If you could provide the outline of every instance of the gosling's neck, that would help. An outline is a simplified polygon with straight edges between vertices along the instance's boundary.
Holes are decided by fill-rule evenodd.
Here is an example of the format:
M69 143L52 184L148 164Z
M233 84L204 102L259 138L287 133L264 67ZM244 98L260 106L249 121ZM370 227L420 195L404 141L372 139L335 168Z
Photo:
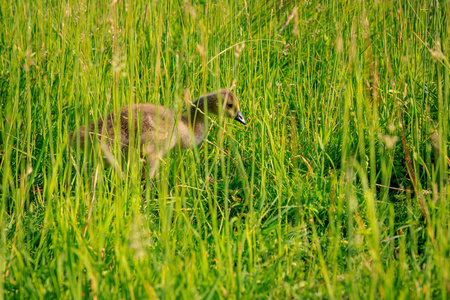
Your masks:
M197 145L201 143L205 136L205 117L206 119L205 110L209 113L216 113L217 109L217 98L216 94L207 94L209 95L204 95L196 99L188 108L183 118L186 124L192 129L195 142L191 140L188 144L191 145L187 148L193 147L192 143Z
M217 92L204 95L198 98L192 103L188 109L187 115L189 123L195 129L198 125L203 125L206 117L205 113L217 114L218 109L218 105Z
M205 117L206 117L204 113L203 113L205 102L205 98L201 97L197 99L190 105L188 114L190 126L191 124L194 129L198 126L196 125L200 125L204 126Z

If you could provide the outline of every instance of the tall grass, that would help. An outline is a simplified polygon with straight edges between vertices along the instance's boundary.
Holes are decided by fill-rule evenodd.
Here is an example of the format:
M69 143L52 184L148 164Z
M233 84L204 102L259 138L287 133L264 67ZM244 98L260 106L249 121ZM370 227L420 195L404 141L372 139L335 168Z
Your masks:
M446 298L450 292L449 161L449 1L441 1L245 1L53 1L0 1L0 179L1 183L0 298L282 298ZM103 165L97 148L86 151L68 146L69 132L127 104L148 102L182 110L185 96L194 96L234 84L248 127L214 117L208 121L209 135L198 149L172 152L164 161L152 186L141 182L137 157L117 157L134 163L121 162L125 176Z

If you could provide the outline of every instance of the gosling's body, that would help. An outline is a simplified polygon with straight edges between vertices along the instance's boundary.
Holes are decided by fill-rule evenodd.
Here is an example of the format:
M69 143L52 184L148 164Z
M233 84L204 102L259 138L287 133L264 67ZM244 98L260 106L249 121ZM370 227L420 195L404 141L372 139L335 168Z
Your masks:
M104 121L99 119L97 131L92 123L88 126L87 135L85 128L81 127L79 131L80 145L83 150L88 137L93 138L94 132L98 132L100 136L101 144L111 146L116 138L119 138L121 149L128 150L131 136L140 140L143 155L147 162L148 175L153 179L160 161L171 149L177 147L187 149L199 145L205 137L205 113L217 115L221 114L226 117L232 118L246 125L245 119L240 112L237 97L230 91L224 89L219 91L199 97L184 113L177 113L167 107L150 104L139 104L121 108L119 124L121 133L117 133L115 115L110 113ZM105 157L109 154L109 147L102 147Z

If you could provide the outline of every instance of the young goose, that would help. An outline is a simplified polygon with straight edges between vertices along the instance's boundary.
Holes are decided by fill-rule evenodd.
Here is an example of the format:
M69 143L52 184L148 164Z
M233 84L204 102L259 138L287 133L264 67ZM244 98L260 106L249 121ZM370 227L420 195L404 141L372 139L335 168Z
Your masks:
M177 146L186 149L199 145L205 137L205 122L206 114L222 115L229 118L233 118L246 126L246 122L240 110L237 97L230 91L225 88L215 92L201 96L194 101L184 113L178 113L165 107L151 104L140 104L122 107L120 115L120 130L119 137L122 150L128 150L130 134L134 134L136 138L140 139L142 152L148 164L146 168L150 177L154 177L160 161L169 151ZM104 121L99 119L97 131L101 137L101 148L105 157L112 157L109 148L114 142L116 134L115 116L111 112ZM91 139L96 131L93 124L89 124L87 130L82 126L77 133L80 140L80 145L83 150L86 142L86 131ZM136 133L138 121L140 126L139 135ZM132 124L132 128L128 127Z

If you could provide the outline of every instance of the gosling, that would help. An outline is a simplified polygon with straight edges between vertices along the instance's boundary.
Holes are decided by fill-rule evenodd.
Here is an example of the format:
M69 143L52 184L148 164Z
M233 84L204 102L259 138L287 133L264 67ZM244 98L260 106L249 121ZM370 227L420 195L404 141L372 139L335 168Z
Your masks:
M144 179L147 172L150 179L154 177L160 162L170 150L176 147L187 149L197 146L203 141L206 132L205 125L206 113L231 118L245 125L247 124L240 110L237 97L230 91L226 89L221 90L201 96L192 103L184 113L178 113L166 107L150 104L141 104L126 106L121 109L119 122L120 128L118 135L121 150L128 151L130 139L134 134L135 139L140 139L141 153L147 164L142 175ZM72 143L76 144L79 137L80 148L84 149L84 145L91 142L96 132L98 133L103 154L106 160L113 165L115 161L109 149L114 143L116 135L115 115L112 113L107 116L105 120L99 119L97 123L97 131L94 124L90 124L87 129L83 126L73 135ZM136 129L139 122L140 130ZM129 120L130 116L135 120Z

